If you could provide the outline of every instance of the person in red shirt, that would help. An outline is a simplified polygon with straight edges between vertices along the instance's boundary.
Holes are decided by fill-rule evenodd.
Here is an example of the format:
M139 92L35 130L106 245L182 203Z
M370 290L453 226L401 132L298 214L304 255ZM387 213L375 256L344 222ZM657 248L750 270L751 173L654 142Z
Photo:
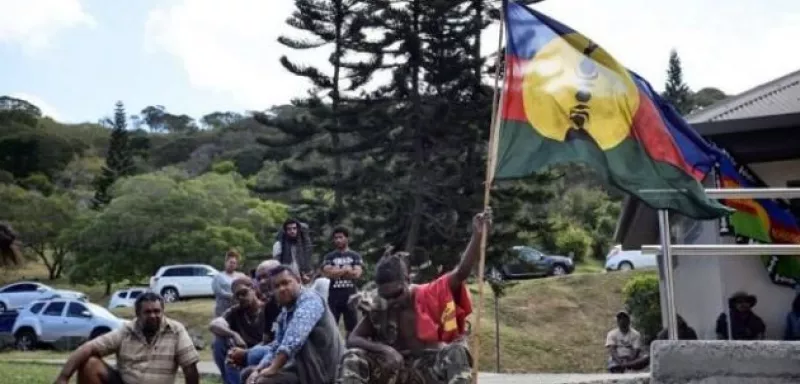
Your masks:
M455 269L426 284L411 285L405 257L407 253L387 253L376 266L375 279L377 289L363 299L362 307L367 313L348 338L346 351L339 369L337 383L344 384L426 384L433 383L466 384L471 382L472 376L471 372L472 358L468 350L466 332L466 318L472 311L472 304L465 283L479 258L480 237L483 229L491 224L491 209L475 216L472 224L472 236L459 264Z

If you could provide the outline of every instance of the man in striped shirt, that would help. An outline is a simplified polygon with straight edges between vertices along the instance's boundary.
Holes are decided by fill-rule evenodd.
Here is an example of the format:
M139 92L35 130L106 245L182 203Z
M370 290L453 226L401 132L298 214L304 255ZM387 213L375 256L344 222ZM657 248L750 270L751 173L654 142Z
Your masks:
M136 320L125 324L122 328L105 334L86 343L71 354L55 382L59 384L67 384L71 376L78 371L78 384L175 384L178 366L182 369L186 384L199 384L199 375L197 367L199 356L188 333L182 324L163 316L164 304L163 298L156 293L148 292L139 296L135 303ZM102 358L112 354L116 354L116 368L109 366Z

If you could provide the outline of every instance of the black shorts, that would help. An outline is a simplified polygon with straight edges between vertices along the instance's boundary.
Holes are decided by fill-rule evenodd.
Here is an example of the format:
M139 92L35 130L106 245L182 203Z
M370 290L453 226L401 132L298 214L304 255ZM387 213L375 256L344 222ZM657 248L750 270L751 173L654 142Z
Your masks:
M114 367L110 365L103 359L103 363L105 367L107 380L104 384L125 384L118 370Z

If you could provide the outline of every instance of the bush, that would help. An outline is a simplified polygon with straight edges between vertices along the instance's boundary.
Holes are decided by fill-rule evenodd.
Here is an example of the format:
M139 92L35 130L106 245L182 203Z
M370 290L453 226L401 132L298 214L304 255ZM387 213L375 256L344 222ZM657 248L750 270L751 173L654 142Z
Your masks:
M623 287L623 292L625 299L625 305L633 320L633 325L642 335L645 342L649 344L655 338L662 328L662 322L660 306L659 281L657 276L652 274L648 274L634 277Z
M591 250L592 242L592 238L585 230L573 225L568 225L564 230L556 234L555 245L558 251L563 254L570 254L574 255L574 260L577 262L585 260Z
M219 174L228 174L237 171L236 164L232 161L226 160L224 161L217 162L212 165L212 171Z

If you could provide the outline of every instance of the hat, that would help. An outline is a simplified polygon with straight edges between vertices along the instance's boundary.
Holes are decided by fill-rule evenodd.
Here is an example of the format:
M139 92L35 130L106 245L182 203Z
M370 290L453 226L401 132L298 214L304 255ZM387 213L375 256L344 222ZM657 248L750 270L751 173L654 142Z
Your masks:
M628 312L624 310L622 310L616 313L616 318L625 317L629 319L630 319L630 316Z
M733 294L729 299L729 305L732 306L739 301L743 301L748 303L751 307L755 307L757 303L757 296L749 294L743 291L740 291Z

